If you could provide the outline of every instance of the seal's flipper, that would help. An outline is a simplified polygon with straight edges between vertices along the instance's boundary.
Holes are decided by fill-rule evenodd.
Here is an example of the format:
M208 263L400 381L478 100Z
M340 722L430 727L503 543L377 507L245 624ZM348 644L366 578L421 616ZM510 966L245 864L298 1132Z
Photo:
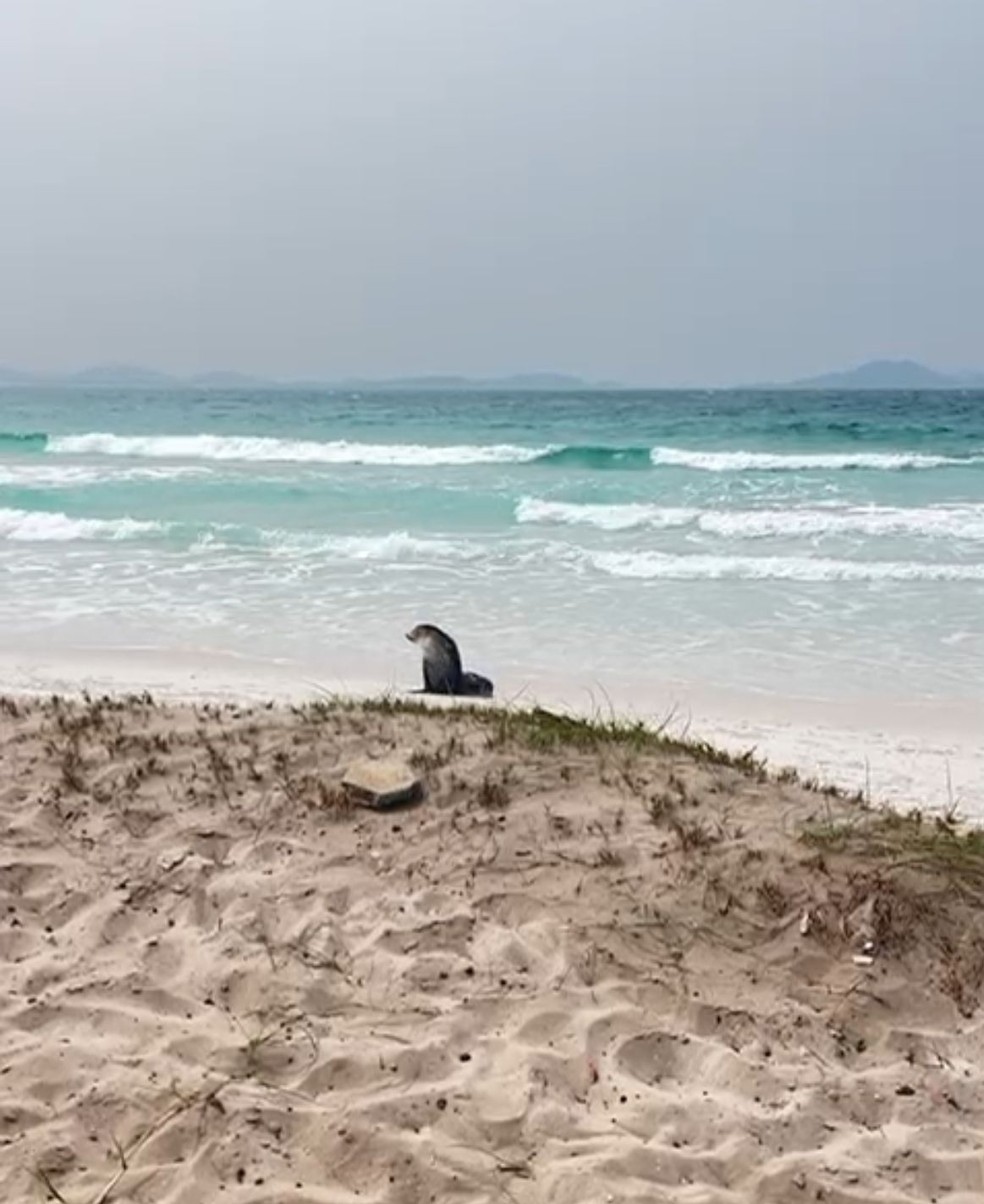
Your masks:
M423 692L427 693L445 695L453 695L459 691L455 688L460 682L460 675L455 675L444 663L425 660L423 666L424 687Z
M475 672L467 671L462 673L460 687L460 694L464 695L491 698L493 694L493 684L491 680Z

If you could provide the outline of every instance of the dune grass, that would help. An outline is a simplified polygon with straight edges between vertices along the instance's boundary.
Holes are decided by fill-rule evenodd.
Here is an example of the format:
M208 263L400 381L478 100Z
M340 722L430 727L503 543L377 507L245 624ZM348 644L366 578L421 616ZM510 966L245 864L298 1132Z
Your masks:
M638 752L683 753L705 764L728 766L750 776L766 779L766 763L751 749L741 752L730 752L701 739L669 735L666 724L652 725L643 721L598 713L590 717L572 716L537 706L526 708L466 704L451 706L439 712L452 722L467 720L487 729L490 746L516 744L535 750L550 751L566 748L582 751L594 751L607 747L619 747ZM434 715L437 708L427 702L384 695L376 698L354 699L335 697L321 699L296 709L310 720L324 719L341 712L361 712L380 715Z
M943 875L956 886L984 896L984 828L960 823L953 815L928 816L917 810L904 813L887 808L862 812L858 816L810 823L804 827L801 837L806 844L824 853L857 855L891 870L927 870Z

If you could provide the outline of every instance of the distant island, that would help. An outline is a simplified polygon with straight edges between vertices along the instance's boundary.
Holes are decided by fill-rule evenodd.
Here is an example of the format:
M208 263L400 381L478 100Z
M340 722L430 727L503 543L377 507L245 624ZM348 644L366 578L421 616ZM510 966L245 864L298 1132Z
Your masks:
M935 390L984 387L984 372L944 373L912 360L873 360L852 368L797 380L773 387L795 389L835 390L884 389L909 390Z
M0 386L144 389L148 390L273 389L323 388L345 390L390 391L409 391L420 389L435 391L501 390L546 391L569 391L599 389L618 389L626 387L615 381L589 380L570 374L539 372L484 378L437 374L380 379L357 377L288 380L258 377L234 371L212 371L185 377L168 374L139 365L111 363L93 366L73 373L49 373L31 372L0 365Z
M148 390L222 390L297 389L380 392L397 391L465 392L474 391L574 392L595 390L664 389L661 385L629 385L611 380L594 380L557 372L534 372L493 377L472 377L454 374L434 374L388 378L352 377L290 380L258 377L235 371L210 371L187 376L173 375L138 365L111 363L93 366L73 373L40 373L0 365L0 388L35 387ZM911 360L872 360L851 368L785 382L763 382L733 387L742 389L783 390L899 390L906 391L984 388L984 371L943 372ZM686 388L671 391L686 392Z

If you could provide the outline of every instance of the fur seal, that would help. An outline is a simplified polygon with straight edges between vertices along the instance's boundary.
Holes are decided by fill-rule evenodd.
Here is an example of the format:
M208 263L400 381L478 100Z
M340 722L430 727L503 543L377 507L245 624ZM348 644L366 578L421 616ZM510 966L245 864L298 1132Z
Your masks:
M453 695L493 697L493 683L487 678L477 673L463 670L459 650L453 638L435 626L428 624L418 624L405 636L409 641L417 645L422 652L424 687L417 692Z

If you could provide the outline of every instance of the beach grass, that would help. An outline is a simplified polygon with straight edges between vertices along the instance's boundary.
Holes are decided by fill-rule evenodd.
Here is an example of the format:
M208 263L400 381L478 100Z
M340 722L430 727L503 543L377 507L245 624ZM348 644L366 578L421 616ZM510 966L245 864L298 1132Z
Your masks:
M915 809L905 813L888 807L866 810L853 817L809 822L803 829L802 838L807 845L828 853L850 854L889 871L928 870L941 874L953 885L979 892L984 902L984 827L961 823L953 814L929 815Z

